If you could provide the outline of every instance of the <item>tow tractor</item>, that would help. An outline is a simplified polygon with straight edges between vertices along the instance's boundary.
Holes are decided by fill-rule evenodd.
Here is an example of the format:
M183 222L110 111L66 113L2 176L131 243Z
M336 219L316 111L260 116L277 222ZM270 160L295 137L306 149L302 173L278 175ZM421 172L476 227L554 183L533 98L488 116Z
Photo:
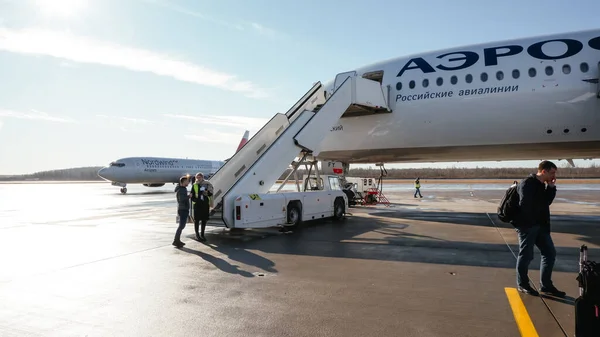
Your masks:
M281 226L289 228L295 228L303 222L326 218L331 218L338 221L343 218L348 207L348 200L346 195L342 190L340 177L336 175L320 175L315 161L312 165L315 169L315 175L310 174L303 176L301 187L296 175L295 183L296 187L296 192L280 192L289 180L290 176L296 173L296 169L292 171L280 185L276 192L271 192L260 194L244 194L237 197L234 202L235 214L233 228L251 228Z

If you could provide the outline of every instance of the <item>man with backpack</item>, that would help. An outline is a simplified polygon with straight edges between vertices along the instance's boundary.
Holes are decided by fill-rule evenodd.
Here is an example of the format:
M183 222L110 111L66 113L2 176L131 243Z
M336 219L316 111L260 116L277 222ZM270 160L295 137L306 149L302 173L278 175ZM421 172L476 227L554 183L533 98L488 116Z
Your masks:
M516 265L518 291L535 296L540 294L529 284L528 269L530 263L533 259L535 245L541 252L540 281L540 291L546 293L563 298L567 294L557 289L553 284L551 278L556 256L556 251L551 236L550 213L549 207L552 203L556 195L556 176L557 166L550 161L543 161L539 164L537 174L531 174L520 182L516 188L518 195L518 210L510 222L515 228L518 234L519 246L519 252Z

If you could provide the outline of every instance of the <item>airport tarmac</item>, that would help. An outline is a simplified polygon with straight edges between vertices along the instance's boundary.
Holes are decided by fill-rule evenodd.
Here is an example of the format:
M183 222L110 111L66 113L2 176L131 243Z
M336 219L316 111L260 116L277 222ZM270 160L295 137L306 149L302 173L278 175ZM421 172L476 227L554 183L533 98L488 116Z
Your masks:
M222 228L207 228L207 244L193 240L193 224L185 227L183 240L187 245L180 250L170 245L176 228L173 186L156 189L131 186L127 195L120 195L115 187L103 184L0 184L0 304L0 336L425 336L574 336L573 300L578 296L577 280L579 245L588 244L590 259L600 260L600 188L559 190L551 209L557 257L553 278L557 287L567 292L567 299L533 297L515 292L516 232L507 224L499 222L494 214L503 190L457 184L451 189L422 186L423 199L414 199L410 188L388 192L392 206L356 207L343 222L318 221L289 234L272 229L247 231L243 236L228 235ZM530 268L530 277L538 287L539 250Z

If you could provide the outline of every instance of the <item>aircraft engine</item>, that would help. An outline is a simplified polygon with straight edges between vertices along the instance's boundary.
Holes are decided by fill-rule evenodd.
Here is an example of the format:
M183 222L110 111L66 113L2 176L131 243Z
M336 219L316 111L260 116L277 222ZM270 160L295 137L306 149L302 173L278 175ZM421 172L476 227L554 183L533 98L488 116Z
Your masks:
M143 184L144 186L149 187L161 187L165 185L165 183L154 183L152 184Z

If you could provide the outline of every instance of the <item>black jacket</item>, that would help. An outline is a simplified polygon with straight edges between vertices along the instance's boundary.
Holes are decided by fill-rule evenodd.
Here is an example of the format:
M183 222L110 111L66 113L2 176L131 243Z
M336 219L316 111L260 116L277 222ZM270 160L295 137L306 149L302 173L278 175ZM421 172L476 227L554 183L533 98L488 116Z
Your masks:
M178 210L189 210L190 208L190 201L188 195L187 188L180 185L177 185L175 189L177 201L178 203Z
M516 227L531 227L535 225L546 227L550 227L550 211L549 207L552 203L556 195L556 187L548 187L542 182L537 179L535 174L531 174L520 182L517 188L519 196L519 210L512 224Z

